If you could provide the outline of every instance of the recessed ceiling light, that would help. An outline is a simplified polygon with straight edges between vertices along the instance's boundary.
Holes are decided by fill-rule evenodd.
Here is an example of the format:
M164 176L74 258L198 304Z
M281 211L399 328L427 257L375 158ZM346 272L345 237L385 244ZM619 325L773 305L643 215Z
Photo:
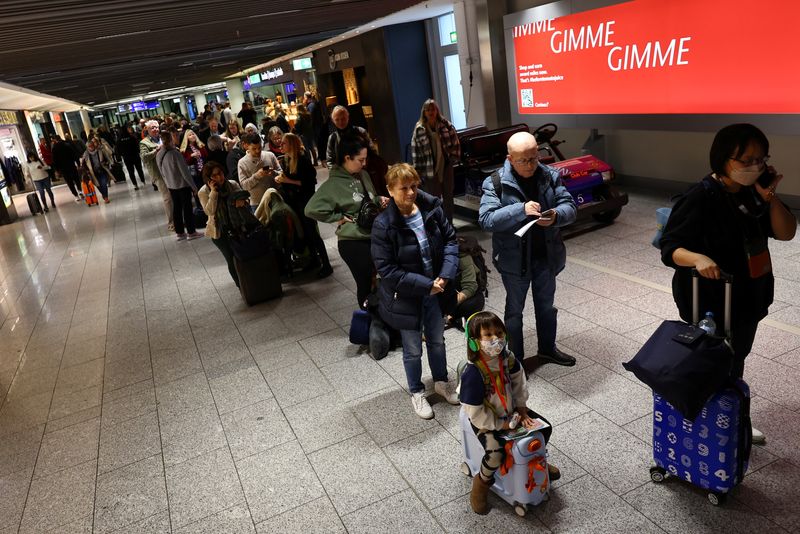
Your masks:
M149 29L145 30L123 33L110 35L96 37L95 40L114 39L112 38L127 37L137 35L145 34L150 32L152 30Z
M258 18L272 16L276 16L297 13L303 11L299 9L294 9L292 10L288 10L277 12L271 12L253 15L248 16L248 18Z

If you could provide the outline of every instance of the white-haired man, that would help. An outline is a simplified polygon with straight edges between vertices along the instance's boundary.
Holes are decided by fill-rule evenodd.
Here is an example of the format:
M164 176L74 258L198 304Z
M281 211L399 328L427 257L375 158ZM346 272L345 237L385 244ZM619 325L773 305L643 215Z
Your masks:
M150 120L145 123L146 134L139 144L140 156L143 163L150 177L154 188L160 192L163 200L165 213L167 217L169 230L174 231L173 214L173 207L170 193L164 181L156 161L156 156L161 147L159 124L156 120Z

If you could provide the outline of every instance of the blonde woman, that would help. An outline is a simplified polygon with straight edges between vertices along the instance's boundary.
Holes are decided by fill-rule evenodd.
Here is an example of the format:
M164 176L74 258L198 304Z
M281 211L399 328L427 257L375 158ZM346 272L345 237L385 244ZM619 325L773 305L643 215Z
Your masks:
M316 170L300 138L296 134L288 133L283 136L280 144L284 155L283 173L277 176L275 180L279 187L284 199L300 218L307 244L312 252L317 255L317 265L321 267L318 273L318 278L324 278L333 273L324 243L320 235L316 221L306 216L304 212L307 203L315 193L316 185Z
M460 160L461 154L460 144L455 127L446 119L442 117L438 106L433 99L428 99L423 104L420 118L415 127L411 142L413 166L417 171L422 181L422 188L427 192L442 199L444 210L448 220L452 221L454 205L453 200L453 191L454 185L453 166Z
M180 147L180 151L184 158L189 168L191 176L197 187L202 187L202 170L208 158L208 153L206 148L202 141L200 141L194 131L187 129L184 134Z

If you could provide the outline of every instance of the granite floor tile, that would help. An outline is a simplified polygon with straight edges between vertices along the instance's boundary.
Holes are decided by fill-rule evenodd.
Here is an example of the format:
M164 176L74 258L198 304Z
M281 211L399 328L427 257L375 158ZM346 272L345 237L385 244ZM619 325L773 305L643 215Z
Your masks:
M104 427L101 433L99 456L99 473L105 473L162 452L158 420L156 412L150 412L138 417L124 421L116 425Z
M556 491L552 491L548 501L533 509L533 514L554 533L582 531L587 529L593 533L644 533L663 534L661 529L592 476L584 476L567 485L562 486Z
M794 412L763 397L753 397L751 401L751 418L754 426L766 434L767 438L768 451L799 466L800 466L800 437L797 431L800 426L800 414Z
M98 533L111 532L122 527L127 527L168 508L163 462L160 453L148 458L104 474L98 476L95 508L94 531Z
M367 435L360 435L311 454L308 457L339 514L344 515L406 489L407 485L379 447Z
M270 372L302 363L311 363L310 358L300 346L298 342L291 342L291 343L277 347L266 344L260 347L251 347L254 360L265 375Z
M595 365L581 370L553 381L554 385L607 418L620 425L628 423L652 411L652 395L650 390L599 365Z
M224 532L226 534L255 534L256 531L248 509L246 505L244 503L222 511L196 522L185 526L175 531L176 534L215 534Z
M752 510L764 515L771 521L790 532L800 532L800 510L797 505L796 494L796 489L800 483L800 466L784 461L779 461L766 466L751 475L747 476L744 482L733 495L736 500L742 502ZM757 517L754 513L753 521L748 520L748 524L757 523Z
M437 428L436 420L424 420L417 416L412 407L408 393L404 390L396 386L350 402L350 406L355 416L365 428L375 443L382 447L423 431Z
M529 395L527 406L543 416L555 427L580 415L588 412L592 409L546 380L535 374L528 377L527 386Z
M203 371L203 365L194 346L189 346L191 347L178 350L156 351L152 351L153 373L154 381L158 387L180 379Z
M471 480L463 475L459 469L463 459L461 444L449 434L438 429L432 429L389 445L385 449L386 454L405 479L414 489L416 495L430 508L435 508L470 492Z
M78 465L97 458L97 453L100 425L99 417L45 435L42 442L34 473L36 477L42 477L67 468Z
M96 385L80 390L67 393L55 393L47 419L52 420L63 418L68 416L100 405L102 397L102 385Z
M0 439L0 478L21 470L32 470L35 464L39 451L39 447L42 440L44 429L44 425L38 425Z
M354 534L360 533L369 534L376 532L414 532L423 533L444 532L429 512L411 490L407 490L379 501L342 517L344 523L349 533Z
M300 345L310 357L320 368L343 360L356 357L358 348L356 345L351 344L347 336L339 327L327 332L299 341Z
M136 352L136 356L109 360L107 358L104 377L104 392L106 393L138 383L148 379L152 379L152 367L149 352L145 353Z
M310 453L364 432L364 427L359 423L350 407L336 393L320 397L286 408L284 413L296 436L306 454Z
M432 510L433 515L444 528L446 532L456 534L482 534L490 532L507 532L544 534L551 532L530 511L524 518L517 515L512 507L490 492L488 500L490 507L488 514L480 515L474 513L470 505L469 496L464 496Z
M628 280L604 273L599 273L594 276L574 282L574 285L585 290L614 301L619 302L626 302L640 298L653 291L645 286L637 284L633 284Z
M560 345L566 350L573 350L620 374L627 373L622 366L622 362L628 362L641 348L640 344L626 337L601 327L596 327L560 341Z
M292 441L237 461L236 465L253 519L256 524L319 498L326 493L298 442Z
M295 436L275 399L268 399L235 411L219 416L234 460L238 460L294 440ZM325 411L303 413L304 417L308 418L312 425L318 425L319 417L325 417ZM324 440L324 435L321 430L320 437Z
M209 387L206 373L200 372L169 383L156 387L156 393L159 415L166 417L174 417L189 412L205 408L212 408L215 403Z
M31 483L31 475L32 467L27 467L12 473L11 472L0 476L0 490L2 490L2 498L0 498L0 529L8 527L12 527L16 530L22 517L25 506L29 488Z
M115 425L145 414L156 411L156 405L155 390L150 381L143 383L142 389L133 393L130 395L112 400L106 398L103 403L102 424L103 428Z
M752 355L746 359L745 372L745 378L754 394L762 396L795 412L800 412L800 395L798 395L798 384L800 384L800 370L785 366L778 362Z
M106 350L106 335L101 335L85 340L68 343L65 347L61 361L61 367L67 367L72 366L104 357Z
M248 356L246 358L228 363L212 369L207 372L210 387L219 413L224 414L272 397L272 393L261 372L252 357Z
M312 398L332 392L333 388L313 363L309 360L291 366L273 370L266 373L265 377L270 388L281 406L286 407L291 406Z
M623 304L606 299L598 299L589 302L578 308L574 308L572 312L585 319L614 332L622 334L656 321L657 317ZM584 331L588 328L583 328L579 331Z
M359 398L395 385L395 381L376 362L366 355L361 355L355 358L350 358L321 368L322 373L334 387L340 396L347 401Z
M340 519L329 499L325 496L271 518L257 524L256 527L258 534L272 534L278 532L285 534L342 534L346 532Z
M8 402L14 402L46 393L52 393L54 387L57 380L58 372L57 363L55 367L36 368L28 370L18 371L15 376L7 395Z
M103 358L93 360L69 367L62 367L59 373L55 389L56 394L61 393L67 393L84 389L94 386L102 385L105 362Z
M584 469L613 491L619 493L632 490L649 480L649 470L652 460L652 451L651 447L608 420L593 412L589 412L559 426L558 431L559 439L555 444L563 453L576 462Z
M203 518L229 508L244 501L244 496L234 464L227 447L200 455L180 464L166 468L166 475L171 521L173 529L177 529Z
M114 534L171 534L170 519L168 512L161 512L142 520L121 529L114 531Z
M38 534L92 514L95 491L96 462L90 461L52 474L32 481L19 530L20 534Z
M219 416L213 406L200 406L195 409L178 415L163 415L159 412L161 439L164 461L167 466L172 466L213 450L226 446L226 440Z

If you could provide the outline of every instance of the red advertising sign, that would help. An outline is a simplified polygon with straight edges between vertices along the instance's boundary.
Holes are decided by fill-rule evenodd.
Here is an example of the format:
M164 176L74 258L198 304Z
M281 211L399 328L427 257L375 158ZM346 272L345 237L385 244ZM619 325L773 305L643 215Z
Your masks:
M632 0L611 6L547 20L539 20L513 28L518 109L521 114L800 114L800 0L764 0L756 3L744 0Z

